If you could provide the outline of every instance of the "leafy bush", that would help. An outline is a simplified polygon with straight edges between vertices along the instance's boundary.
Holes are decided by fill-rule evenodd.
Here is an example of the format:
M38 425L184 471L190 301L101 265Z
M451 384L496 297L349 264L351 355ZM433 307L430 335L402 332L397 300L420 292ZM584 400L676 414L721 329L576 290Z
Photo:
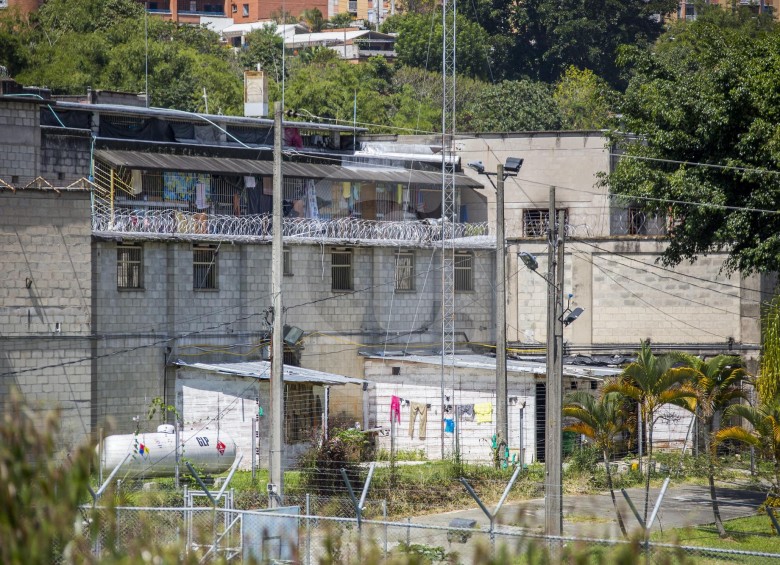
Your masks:
M368 445L367 433L354 429L335 430L331 438L308 450L300 459L302 485L305 490L313 494L328 495L344 492L345 486L341 470L345 471L351 483L355 485L360 483L360 468L359 464L364 458Z
M569 469L573 472L594 474L596 472L601 455L596 447L587 445L575 450L568 460Z

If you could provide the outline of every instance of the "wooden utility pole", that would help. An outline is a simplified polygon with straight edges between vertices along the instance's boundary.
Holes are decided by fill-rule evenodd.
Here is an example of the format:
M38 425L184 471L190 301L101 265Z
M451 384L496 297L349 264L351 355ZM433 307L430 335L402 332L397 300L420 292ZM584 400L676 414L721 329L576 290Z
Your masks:
M283 188L282 169L282 104L276 101L274 111L273 189L272 258L272 275L273 319L271 353L270 405L271 418L268 491L272 507L278 507L283 495L282 445L284 408L283 357L283 304L281 291L283 267L282 215L282 192Z

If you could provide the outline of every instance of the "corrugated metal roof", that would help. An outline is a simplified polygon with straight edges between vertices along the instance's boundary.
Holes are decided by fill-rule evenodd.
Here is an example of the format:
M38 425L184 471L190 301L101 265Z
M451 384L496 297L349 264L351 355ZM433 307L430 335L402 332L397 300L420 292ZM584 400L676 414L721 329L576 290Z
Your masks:
M269 361L258 361L210 364L206 363L188 363L179 359L174 365L229 375L255 378L261 380L270 380L271 365ZM361 385L366 381L320 371L287 365L284 365L283 378L284 382L305 382L334 385L357 384Z
M578 365L563 365L563 375L567 377L601 379L621 374L621 369L608 367L589 367ZM456 355L454 359L454 366L461 368L483 369L496 371L496 362L495 357L480 355ZM367 358L395 362L407 362L425 364L442 365L442 355L423 355L391 356L371 355ZM513 360L507 359L507 371L511 373L523 372L546 375L546 363Z
M394 36L370 30L350 30L348 31L333 31L313 33L299 33L285 38L285 45L289 47L297 47L330 43L348 43L356 39L367 38L373 42L394 42L396 38Z
M113 165L134 169L180 171L248 175L257 175L272 176L273 161L264 161L245 159L188 156L113 150L97 150L94 157ZM441 186L441 177L439 173L396 168L380 168L313 164L289 162L283 162L283 175L290 177L311 178L341 181L369 181L393 183L408 183ZM483 188L482 184L464 175L455 175L455 186L459 188Z
M58 101L54 105L56 109L69 109L119 115L142 116L150 116L175 120L180 120L198 122L205 124L219 124L222 128L225 124L243 126L260 126L264 127L273 126L274 118L260 118L240 116L204 114L165 108L131 106L116 104L89 104L78 102ZM303 121L293 121L283 120L283 126L318 131L356 132L360 133L367 132L367 128L346 124L327 124Z

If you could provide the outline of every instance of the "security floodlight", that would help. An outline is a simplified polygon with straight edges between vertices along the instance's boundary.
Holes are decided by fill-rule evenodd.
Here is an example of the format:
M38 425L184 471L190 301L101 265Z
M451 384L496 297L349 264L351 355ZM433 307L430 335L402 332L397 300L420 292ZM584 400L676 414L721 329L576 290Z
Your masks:
M302 336L305 331L295 326L284 326L284 335L283 340L285 344L292 347L296 345Z
M539 268L538 262L535 257L531 254L527 252L519 252L518 256L525 266L531 270L535 271Z
M467 163L468 167L474 170L479 174L483 174L485 170L485 166L481 160L477 160L479 161L471 161Z
M564 326L568 326L578 318L585 310L579 306L572 311L564 318L562 322Z
M517 174L522 166L524 161L524 158L510 157L506 159L506 162L504 168L505 172Z

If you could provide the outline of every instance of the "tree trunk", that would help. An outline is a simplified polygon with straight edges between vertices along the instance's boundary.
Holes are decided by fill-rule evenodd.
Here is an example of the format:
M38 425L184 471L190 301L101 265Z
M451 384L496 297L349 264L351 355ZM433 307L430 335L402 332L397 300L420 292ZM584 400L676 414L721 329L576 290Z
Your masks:
M716 527L721 538L725 538L727 535L720 513L715 486L714 471L714 459L715 455L712 444L712 427L713 421L711 418L705 425L706 434L705 437L705 449L707 453L708 463L708 478L711 501L715 523Z
M648 432L647 453L646 478L645 491L644 511L643 518L646 525L647 523L649 504L649 496L651 472L653 448L653 416L652 412L647 414L646 424Z
M623 536L627 538L627 531L621 514L618 507L614 490L611 474L609 457L608 452L604 449L603 454L605 465L606 475L608 486L616 514L619 527Z

